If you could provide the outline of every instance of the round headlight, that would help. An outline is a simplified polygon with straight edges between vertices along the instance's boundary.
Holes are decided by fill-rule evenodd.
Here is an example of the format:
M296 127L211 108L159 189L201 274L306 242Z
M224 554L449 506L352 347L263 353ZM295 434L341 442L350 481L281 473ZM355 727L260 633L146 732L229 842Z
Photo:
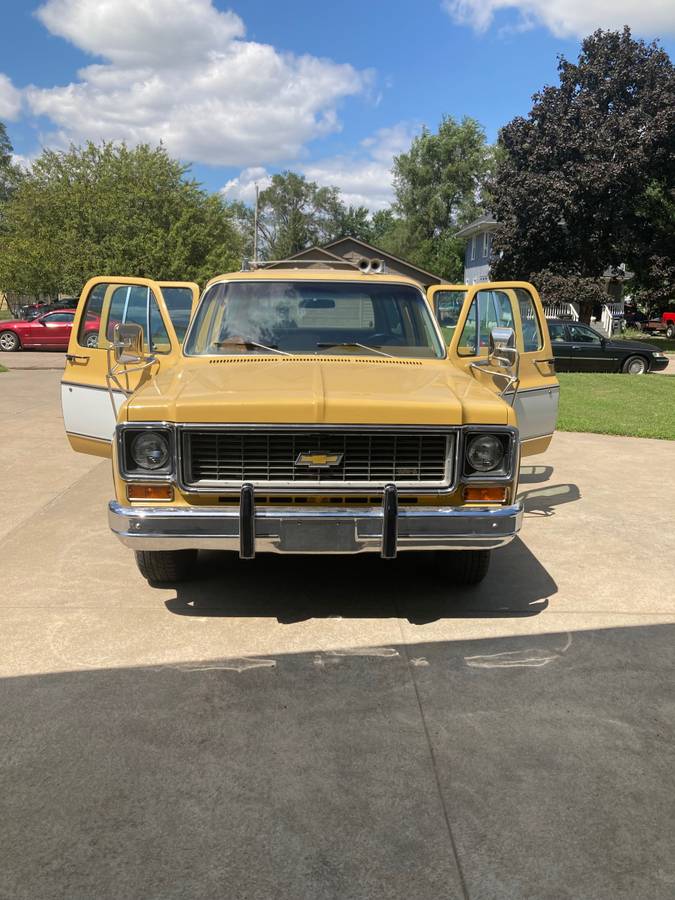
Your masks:
M502 462L504 457L504 444L494 435L486 434L474 437L470 440L466 451L467 459L472 468L477 471L486 472L498 468Z
M130 450L132 459L139 467L152 470L162 468L167 464L169 457L169 444L167 438L160 434L149 431L138 434L132 441Z

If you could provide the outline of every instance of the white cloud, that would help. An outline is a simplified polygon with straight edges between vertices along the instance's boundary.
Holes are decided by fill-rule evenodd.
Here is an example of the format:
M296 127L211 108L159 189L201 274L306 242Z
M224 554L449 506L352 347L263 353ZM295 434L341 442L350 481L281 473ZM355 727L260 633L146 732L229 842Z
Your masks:
M12 156L12 161L14 165L16 165L25 170L30 171L35 157L32 155L20 154L14 153Z
M442 5L456 22L472 26L476 31L483 32L489 28L497 11L509 9L520 12L523 26L544 25L557 37L579 37L589 34L598 28L619 29L628 24L635 33L650 37L675 34L675 3L671 0L443 0Z
M365 91L370 79L369 73L356 71L352 66L305 55L282 54L270 45L244 40L244 24L235 13L218 11L209 0L48 0L36 14L52 33L65 38L86 52L101 56L106 61L81 69L78 82L48 89L29 87L25 93L33 113L48 117L57 127L56 141L103 139L156 143L161 139L171 152L187 160L223 165L257 165L296 158L306 142L339 128L337 106L343 98Z
M392 127L380 129L372 136L361 142L361 152L335 156L296 166L292 168L322 186L336 186L341 189L343 201L348 205L365 206L373 212L388 207L393 200L392 171L393 157L409 148L414 132L408 123L400 123ZM229 200L240 200L250 205L254 200L256 182L262 191L271 182L271 175L265 167L249 167L227 182L221 191Z
M237 200L241 201L250 205L255 201L255 189L256 183L261 191L270 185L271 181L271 176L264 167L250 167L245 169L237 176L227 182L221 191L227 199L232 201Z
M372 136L363 141L361 153L331 157L305 165L302 169L307 178L323 186L335 185L341 189L345 203L356 206L366 206L372 211L383 209L391 204L393 197L392 174L393 156L409 149L415 129L406 123L400 123L392 127L380 129Z
M0 120L10 120L14 119L18 116L21 106L21 97L20 93L5 74L0 73Z

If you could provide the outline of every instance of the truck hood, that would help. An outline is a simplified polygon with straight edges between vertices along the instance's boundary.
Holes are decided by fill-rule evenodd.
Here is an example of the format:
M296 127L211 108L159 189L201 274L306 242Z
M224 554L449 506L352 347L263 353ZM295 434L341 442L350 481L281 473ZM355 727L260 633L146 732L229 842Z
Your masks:
M181 364L158 374L139 389L126 404L127 421L169 421L179 423L360 424L422 424L426 425L509 424L511 408L497 396L447 360L410 360L295 357L261 358L235 356L215 359L183 359Z

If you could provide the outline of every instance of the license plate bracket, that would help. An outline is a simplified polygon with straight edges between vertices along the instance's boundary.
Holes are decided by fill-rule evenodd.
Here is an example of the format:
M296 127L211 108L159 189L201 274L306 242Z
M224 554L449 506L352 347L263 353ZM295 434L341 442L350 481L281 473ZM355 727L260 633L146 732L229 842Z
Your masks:
M303 553L322 552L355 552L358 548L356 539L355 526L354 522L326 521L320 521L315 523L299 522L282 522L280 530L280 547L282 551Z

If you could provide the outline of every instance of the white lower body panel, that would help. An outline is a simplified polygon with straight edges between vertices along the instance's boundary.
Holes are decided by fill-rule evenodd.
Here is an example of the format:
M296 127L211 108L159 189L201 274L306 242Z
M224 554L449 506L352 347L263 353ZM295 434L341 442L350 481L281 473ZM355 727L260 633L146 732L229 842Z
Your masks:
M65 382L61 386L61 402L65 429L67 433L110 442L114 434L118 412L126 397L120 392L113 392L114 404L108 389Z
M514 405L517 416L517 423L521 442L551 435L555 430L557 420L559 400L559 385L549 387L518 391Z

